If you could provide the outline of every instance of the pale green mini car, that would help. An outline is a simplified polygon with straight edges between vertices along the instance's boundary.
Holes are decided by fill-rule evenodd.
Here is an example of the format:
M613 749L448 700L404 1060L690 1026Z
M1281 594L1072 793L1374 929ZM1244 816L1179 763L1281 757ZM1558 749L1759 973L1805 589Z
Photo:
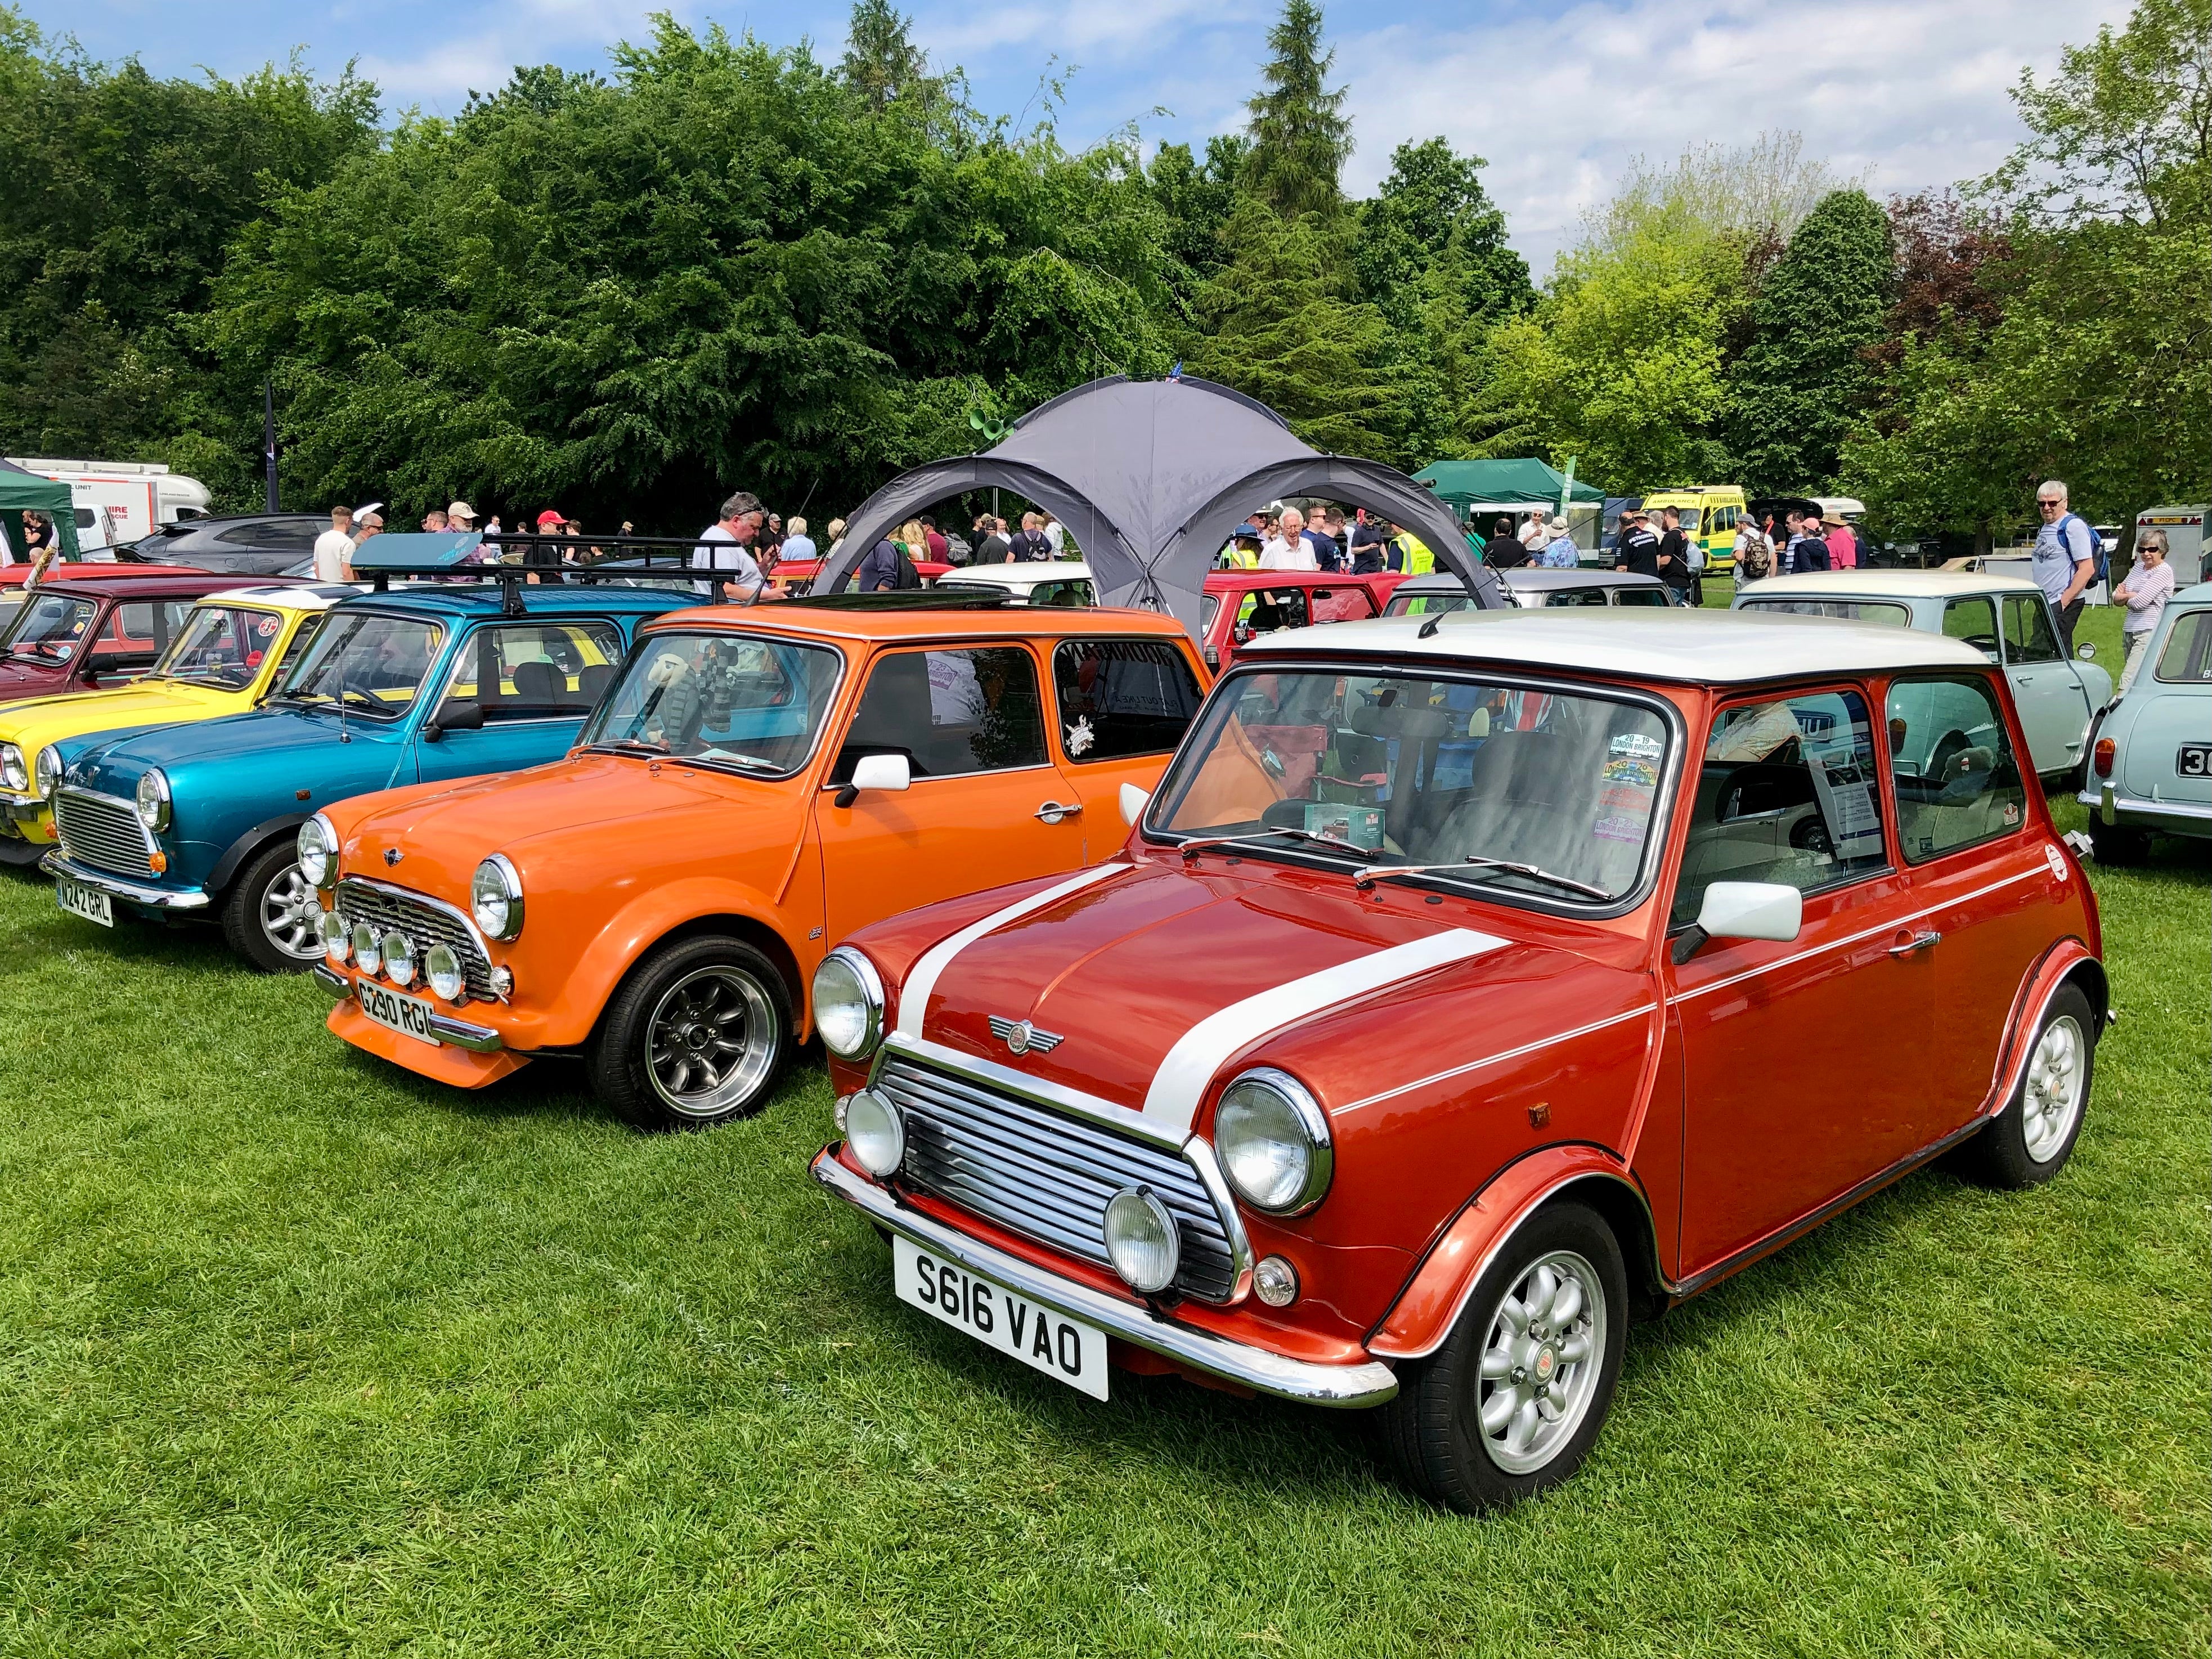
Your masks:
M2212 581L2180 590L2170 599L2131 688L2102 714L2093 732L2089 776L2080 799L2093 809L2090 830L2096 859L2102 863L2124 863L2142 856L2151 831L2212 840Z

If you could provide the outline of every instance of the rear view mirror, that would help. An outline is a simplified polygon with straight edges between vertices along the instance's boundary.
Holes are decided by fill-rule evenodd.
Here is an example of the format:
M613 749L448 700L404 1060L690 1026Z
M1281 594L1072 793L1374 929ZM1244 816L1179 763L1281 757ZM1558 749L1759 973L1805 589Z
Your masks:
M1133 783L1125 782L1119 788L1119 805L1121 814L1126 824L1133 827L1142 816L1149 802L1150 793Z
M1802 929L1802 896L1799 889L1783 884L1715 882L1705 890L1696 923L1674 940L1671 955L1677 965L1686 962L1711 939L1757 939L1780 942L1794 941Z

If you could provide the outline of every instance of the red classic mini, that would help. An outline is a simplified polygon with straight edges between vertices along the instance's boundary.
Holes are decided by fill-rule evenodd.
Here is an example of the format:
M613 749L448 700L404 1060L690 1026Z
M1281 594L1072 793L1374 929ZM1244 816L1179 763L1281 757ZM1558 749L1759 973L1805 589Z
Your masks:
M815 979L816 1022L833 1054L843 1139L816 1158L815 1176L891 1236L896 1295L1018 1360L1103 1399L1115 1366L1386 1414L1385 1443L1417 1489L1463 1509L1511 1503L1569 1475L1601 1430L1630 1324L1712 1285L1940 1153L1996 1186L2029 1187L2062 1167L2079 1133L2107 1000L2095 902L2045 810L2001 672L1969 644L1873 624L1685 611L1468 611L1339 625L1256 640L1213 692L1116 860L931 907L866 928L827 957Z

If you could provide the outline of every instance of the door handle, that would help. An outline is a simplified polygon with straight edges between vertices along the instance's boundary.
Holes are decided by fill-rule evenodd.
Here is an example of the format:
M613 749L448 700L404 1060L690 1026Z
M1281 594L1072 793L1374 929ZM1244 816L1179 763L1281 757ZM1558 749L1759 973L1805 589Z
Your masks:
M1033 817L1048 824L1056 824L1066 818L1080 816L1084 809L1079 803L1064 804L1048 799L1038 808Z
M1931 947L1939 943L1942 937L1941 933L1931 930L1917 930L1908 940L1894 944L1887 951L1893 957L1902 957Z

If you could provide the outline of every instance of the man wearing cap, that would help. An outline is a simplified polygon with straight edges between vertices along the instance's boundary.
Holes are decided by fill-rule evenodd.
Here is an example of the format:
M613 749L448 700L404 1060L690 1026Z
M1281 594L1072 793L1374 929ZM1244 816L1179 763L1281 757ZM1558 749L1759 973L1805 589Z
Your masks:
M702 544L690 556L692 568L716 571L716 579L701 585L701 591L722 602L751 603L759 595L763 580L759 568L746 548L759 531L766 514L757 495L743 490L733 493L722 505L718 521L701 534Z

